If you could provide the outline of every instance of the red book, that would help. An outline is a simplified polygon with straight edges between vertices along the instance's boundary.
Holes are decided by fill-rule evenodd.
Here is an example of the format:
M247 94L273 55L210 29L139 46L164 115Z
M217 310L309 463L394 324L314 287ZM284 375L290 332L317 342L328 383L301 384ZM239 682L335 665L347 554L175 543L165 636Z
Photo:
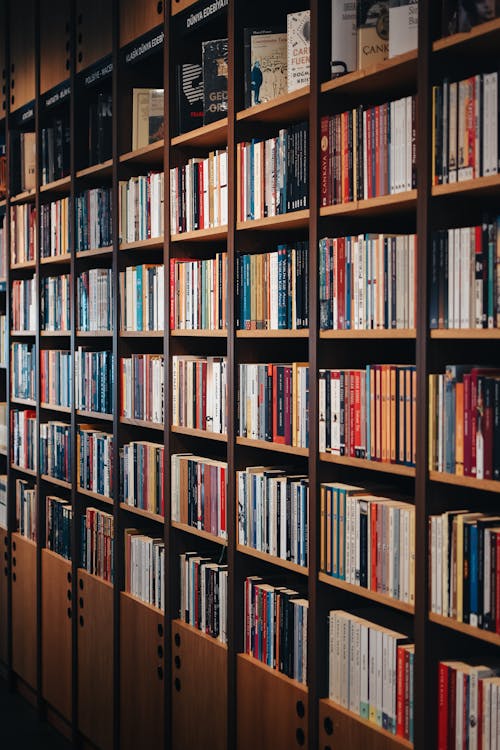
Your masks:
M493 423L494 389L494 380L491 378L485 378L483 382L484 413L483 424L484 452L483 466L484 472L484 479L492 479L493 469Z
M338 238L337 243L337 294L338 322L338 329L341 330L345 329L345 264L345 238Z
M371 158L372 154L372 142L371 119L372 108L367 108L366 113L366 131L363 136L366 140L367 146L366 150L367 154L367 160L364 166L367 174L367 194L363 197L368 198L373 197L373 189L372 160Z
M175 329L175 281L176 261L173 257L170 260L170 306L169 304L170 312L170 328L171 330Z
M495 602L495 619L496 623L495 632L500 634L500 532L495 531L493 535L496 541L496 562L494 570L495 575L494 578Z
M289 365L284 368L284 443L287 445L292 445L292 418L293 414L292 403L292 388L298 386L292 383L292 369Z
M382 154L380 144L380 106L374 106L375 114L375 178L374 183L375 191L375 195L381 195L381 175L380 160Z
M342 138L342 202L349 202L349 176L348 139L349 117L349 112L343 112L341 116Z
M448 712L448 689L449 669L447 664L440 662L438 676L438 745L437 750L448 750L448 723L449 719Z
M353 455L356 457L360 457L361 438L361 374L359 370L353 372L354 378L354 398L355 402L354 415L354 451Z
M464 374L463 378L464 388L464 476L472 476L472 414L471 403L472 399L471 395L472 379L470 374Z
M320 120L320 149L321 153L320 162L320 202L322 207L329 205L328 198L328 186L329 188L328 171L329 153L330 147L328 135L329 129L329 116L323 116Z
M346 448L346 456L355 457L355 427L356 415L355 417L356 407L355 380L355 372L352 370L346 373L346 378L347 380L346 387L348 387L348 416L349 422L348 427L346 424L346 441L348 441Z
M377 527L378 503L370 503L369 507L370 511L370 521L371 553L370 557L371 563L371 575L370 590L377 592L377 545L378 541L377 536Z
M220 500L220 527L222 537L227 537L226 530L226 468L221 466L220 471L220 482L219 486Z
M272 395L273 411L273 442L285 444L284 419L284 367L281 365L273 365L273 391Z
M404 701L405 669L405 649L401 646L397 646L397 676L396 705L396 734L404 738Z

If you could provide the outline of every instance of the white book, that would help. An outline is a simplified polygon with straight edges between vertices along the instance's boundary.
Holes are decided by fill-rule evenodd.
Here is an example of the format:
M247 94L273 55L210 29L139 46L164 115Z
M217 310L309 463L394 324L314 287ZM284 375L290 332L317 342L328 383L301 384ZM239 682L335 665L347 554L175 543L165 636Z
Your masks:
M418 45L418 0L390 0L389 5L389 58L391 58L409 51L416 49Z
M357 37L356 14L356 2L346 2L343 0L331 0L331 78L357 70Z
M288 93L303 87L308 86L310 82L310 10L299 11L287 14L287 83Z

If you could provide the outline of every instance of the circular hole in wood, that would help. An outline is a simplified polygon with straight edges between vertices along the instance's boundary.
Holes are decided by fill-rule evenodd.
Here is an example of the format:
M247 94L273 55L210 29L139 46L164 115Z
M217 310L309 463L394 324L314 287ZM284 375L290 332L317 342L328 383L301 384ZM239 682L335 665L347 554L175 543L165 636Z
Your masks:
M303 718L305 714L305 708L304 704L302 700L298 700L296 704L296 709L297 715L301 718Z
M326 717L324 720L324 728L327 735L332 735L333 733L333 723L330 717Z
M80 597L79 600L79 606L82 610L84 606L84 601L83 597Z
M14 582L16 581L16 573L14 572L12 577Z
M78 62L81 63L83 59L83 53L80 51L78 54Z
M17 561L16 562L16 557L13 557L12 563L13 561L13 566L16 567Z
M4 557L5 561L8 561L8 553L6 550L4 553Z
M157 627L159 637L163 637L163 626L160 622Z
M82 628L84 625L84 620L83 616L80 615L79 619L79 623Z
M160 14L163 12L163 4L162 0L158 0L160 1L157 4L157 13Z
M84 584L83 579L79 579L79 586L80 590L83 590L84 588Z
M174 684L176 689L178 693L179 692L181 691L181 682L179 678L175 678Z
M71 583L72 579L71 572L68 572L67 575L67 582L70 583Z
M302 728L298 728L296 731L296 740L299 746L303 746L305 743L305 736L304 732Z
M14 540L12 547L13 545L13 550L16 551L16 543Z
M176 633L174 639L175 645L178 647L180 647L181 643L181 638L179 633Z
M68 601L71 601L71 591L69 588L67 591L67 597Z
M157 649L158 658L162 659L163 657L163 649L162 645L159 645Z
M5 576L9 575L8 574L8 568L9 567L5 566L4 571Z
M72 616L72 612L71 607L68 607L67 610L67 615L70 620Z
M178 669L180 669L181 665L181 659L179 655L176 655L174 660L175 666Z
M8 546L8 538L6 535L4 538L4 542L5 546Z
M160 666L158 666L157 671L158 677L161 681L163 678L163 668Z

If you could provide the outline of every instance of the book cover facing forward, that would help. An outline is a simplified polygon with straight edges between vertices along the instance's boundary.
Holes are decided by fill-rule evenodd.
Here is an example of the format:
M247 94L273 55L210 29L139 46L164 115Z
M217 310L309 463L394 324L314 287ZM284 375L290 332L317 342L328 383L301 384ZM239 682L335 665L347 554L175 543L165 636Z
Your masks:
M204 121L205 125L223 118L227 115L228 100L227 91L228 61L228 43L227 39L211 40L202 43L202 58L204 93Z
M389 51L389 0L381 0L377 2L370 0L358 0L357 9L358 44L358 68L362 69L370 67L387 59Z

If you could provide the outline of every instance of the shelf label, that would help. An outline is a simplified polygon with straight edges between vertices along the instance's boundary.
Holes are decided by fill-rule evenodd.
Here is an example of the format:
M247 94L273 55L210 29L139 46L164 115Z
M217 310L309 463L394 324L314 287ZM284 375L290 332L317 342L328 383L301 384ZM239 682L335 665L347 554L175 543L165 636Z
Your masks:
M195 11L190 11L188 7L184 12L178 14L179 21L183 27L183 31L191 31L199 27L211 19L211 17L223 11L228 5L228 0L206 0L202 3L198 3Z
M43 104L46 109L50 108L64 101L69 98L71 91L69 81L65 81L52 89L46 93Z
M33 120L35 115L35 105L34 100L24 106L18 110L10 114L10 120L15 127L23 126Z
M83 73L84 77L84 85L88 87L93 85L112 74L113 68L113 64L110 56L107 56L88 69Z
M127 64L135 63L153 53L157 51L157 49L162 47L164 40L164 34L163 27L161 24L124 48L124 59Z

